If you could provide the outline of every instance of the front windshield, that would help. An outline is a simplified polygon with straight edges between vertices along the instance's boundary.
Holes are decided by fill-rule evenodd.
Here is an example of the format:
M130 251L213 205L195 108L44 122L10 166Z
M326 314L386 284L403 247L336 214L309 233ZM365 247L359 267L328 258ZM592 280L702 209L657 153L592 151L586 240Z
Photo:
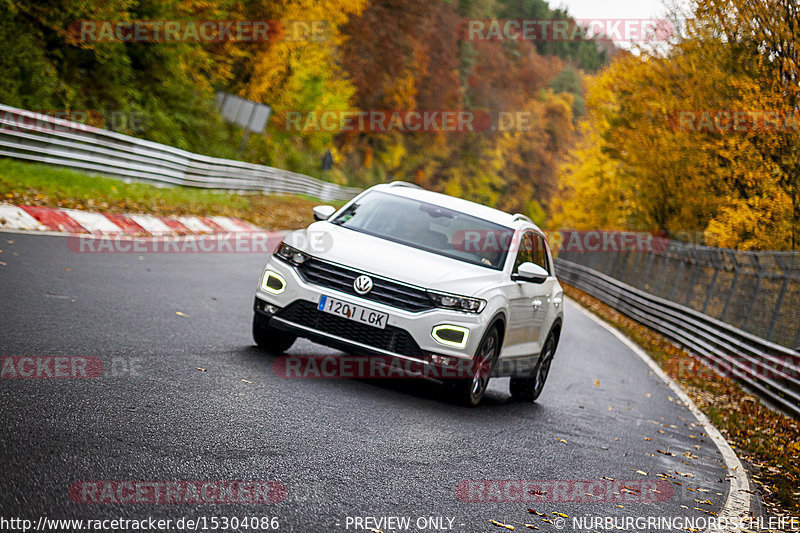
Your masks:
M428 203L404 197L373 191L359 199L330 222L334 224L451 258L498 270L502 269L514 231L510 228L459 212Z

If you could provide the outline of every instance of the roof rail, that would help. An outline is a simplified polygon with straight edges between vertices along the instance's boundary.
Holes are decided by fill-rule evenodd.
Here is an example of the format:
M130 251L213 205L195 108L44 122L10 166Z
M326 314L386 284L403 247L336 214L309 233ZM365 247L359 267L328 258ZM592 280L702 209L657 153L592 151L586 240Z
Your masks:
M533 221L527 216L523 214L518 213L513 215L513 221L515 222L521 220L528 222L532 224L533 224Z
M407 187L421 189L423 188L411 182L399 181L394 181L388 184L391 187Z

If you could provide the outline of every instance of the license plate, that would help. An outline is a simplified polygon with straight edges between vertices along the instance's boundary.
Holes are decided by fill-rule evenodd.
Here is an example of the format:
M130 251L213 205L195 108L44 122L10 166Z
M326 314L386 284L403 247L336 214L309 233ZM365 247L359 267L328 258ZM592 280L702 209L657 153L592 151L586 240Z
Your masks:
M328 297L324 295L319 299L318 310L325 312L352 320L381 329L385 329L388 319L388 314L375 311L353 304Z

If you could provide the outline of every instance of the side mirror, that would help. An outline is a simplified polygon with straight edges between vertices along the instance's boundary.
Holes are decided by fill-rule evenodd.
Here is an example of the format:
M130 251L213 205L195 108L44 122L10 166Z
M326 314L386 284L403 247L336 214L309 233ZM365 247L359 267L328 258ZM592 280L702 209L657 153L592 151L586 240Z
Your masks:
M525 262L518 267L517 272L513 273L511 277L512 281L521 281L539 284L544 283L549 275L545 269L535 263L529 262Z
M336 209L335 207L327 205L321 205L313 207L313 216L316 221L323 221L328 219L335 213Z

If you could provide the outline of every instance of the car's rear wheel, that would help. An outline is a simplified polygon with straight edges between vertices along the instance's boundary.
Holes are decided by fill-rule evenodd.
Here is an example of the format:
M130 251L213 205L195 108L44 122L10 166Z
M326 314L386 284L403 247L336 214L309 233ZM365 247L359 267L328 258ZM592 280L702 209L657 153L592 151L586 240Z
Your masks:
M289 349L298 337L265 325L260 322L258 315L255 315L253 319L252 330L253 339L258 347L271 354L278 355L283 353Z
M510 383L510 392L513 398L525 401L535 401L540 395L546 382L555 352L556 348L556 343L552 332L546 339L539 361L536 366L533 377L527 378L511 378Z
M473 407L478 405L486 392L491 374L499 352L499 334L497 328L492 328L485 336L479 346L473 359L471 377L469 378L456 380L451 383L453 390L453 398L459 403L466 406Z

